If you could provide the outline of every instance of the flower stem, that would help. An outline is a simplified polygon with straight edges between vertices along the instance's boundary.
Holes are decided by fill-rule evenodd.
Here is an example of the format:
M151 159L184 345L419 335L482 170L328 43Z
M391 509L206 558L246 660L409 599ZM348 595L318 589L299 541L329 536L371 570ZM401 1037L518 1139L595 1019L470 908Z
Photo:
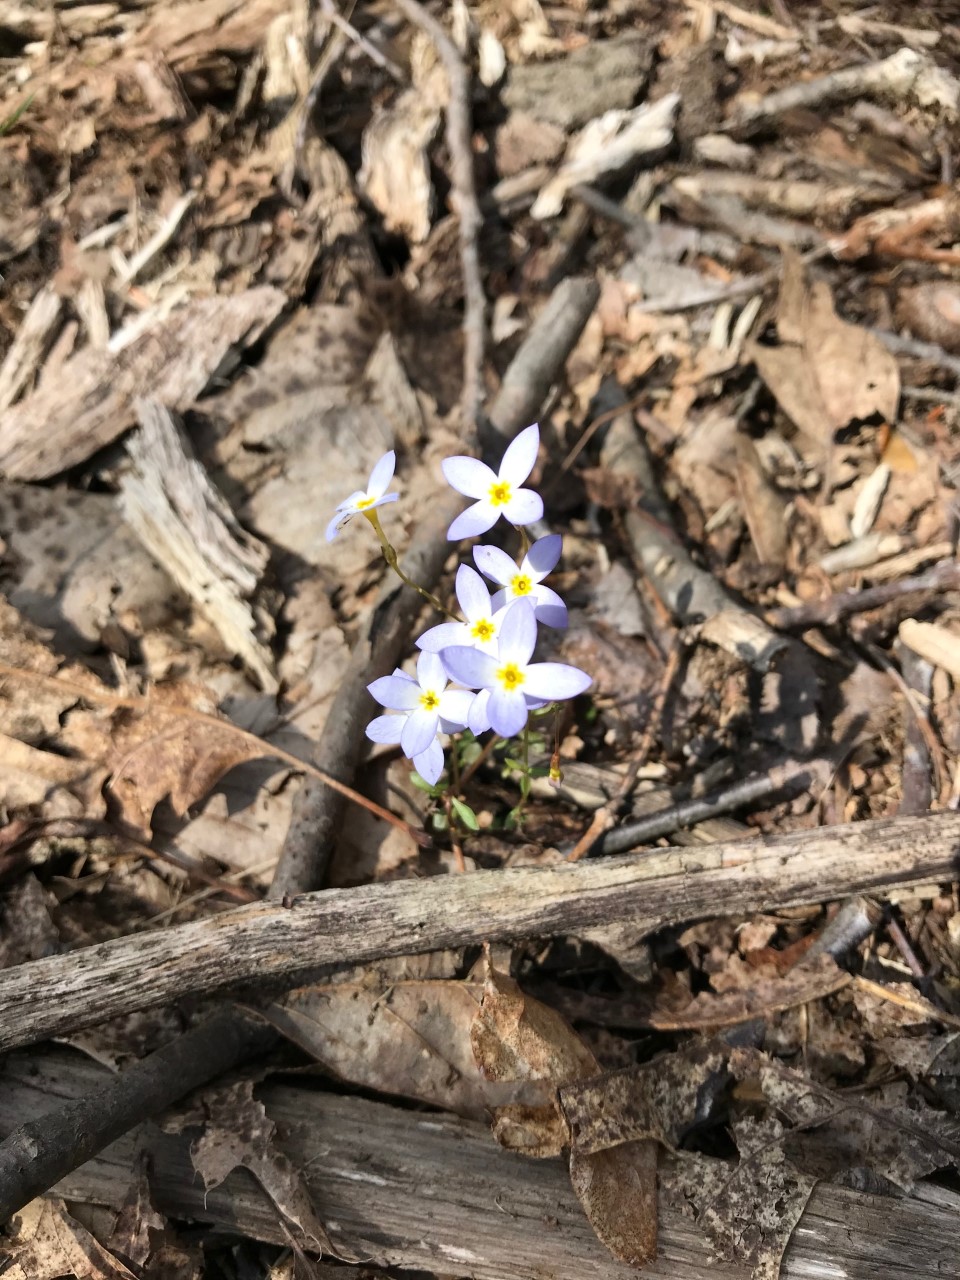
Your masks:
M457 615L446 609L437 596L432 593L409 577L399 566L397 552L384 533L376 510L362 512L373 528L377 535L386 564L401 580L406 585L413 589L431 604L439 612L454 621L460 621Z
M474 761L465 769L460 779L460 789L464 788L477 770L489 757L498 743L502 741L501 736L493 734Z

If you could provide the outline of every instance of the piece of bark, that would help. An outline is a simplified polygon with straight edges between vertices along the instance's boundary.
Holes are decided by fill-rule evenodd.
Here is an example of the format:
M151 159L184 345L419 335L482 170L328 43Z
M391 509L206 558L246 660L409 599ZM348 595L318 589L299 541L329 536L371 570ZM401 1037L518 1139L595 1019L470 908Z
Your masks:
M534 420L578 339L599 297L599 286L594 278L571 277L556 287L518 350L488 411L492 431L485 432L492 445L502 449L503 442Z
M145 547L178 586L205 613L224 642L227 653L238 656L266 691L274 692L278 686L273 657L267 645L257 636L257 623L250 603L269 561L268 547L243 529L195 456L183 429L160 402L141 399L134 406L141 428L131 436L127 447L133 468L121 478L119 501L125 519Z
M36 374L57 331L64 302L51 284L41 288L34 297L19 326L16 336L0 367L0 409L7 409Z
M277 1124L285 1153L304 1173L311 1195L335 1241L381 1266L472 1276L476 1280L631 1280L638 1271L613 1261L588 1225L560 1160L529 1160L498 1148L485 1125L436 1114L425 1116L377 1102L271 1083L260 1091L270 1118ZM909 1280L960 1278L960 1259L955 1242L957 1195L937 1188L923 1188L923 1197L885 1198L825 1185L815 1189L784 1258L780 1280L870 1280L879 1273ZM150 1183L154 1206L167 1216L203 1222L245 1237L286 1244L276 1211L254 1181L239 1171L206 1193L190 1162L188 1136L144 1128L129 1134L60 1183L56 1192L69 1200L120 1207L136 1174L138 1149L144 1144L150 1156ZM11 1055L3 1078L5 1107L0 1115L0 1135L106 1078L99 1065L61 1051ZM661 1194L660 1256L641 1273L653 1280L747 1280L749 1269L715 1260L701 1230ZM336 1157L317 1159L320 1148Z
M286 298L277 288L257 287L238 294L195 299L140 335L122 351L88 347L65 362L56 381L44 382L38 389L4 414L0 427L0 470L10 477L29 480L46 479L80 463L124 432L134 421L134 399L145 395L177 411L189 407L206 386L233 346L255 342L282 309Z
M491 941L575 935L584 930L628 920L651 929L688 920L822 902L858 892L952 880L957 877L960 814L940 813L926 817L876 821L795 833L780 837L653 851L642 859L626 857L550 867L517 867L465 876L375 884L255 904L174 928L135 935L26 964L0 974L0 1051L60 1034L135 1010L157 1006L192 992L213 991L244 982L267 983L327 964L350 963ZM35 990L46 993L42 1003L29 998Z

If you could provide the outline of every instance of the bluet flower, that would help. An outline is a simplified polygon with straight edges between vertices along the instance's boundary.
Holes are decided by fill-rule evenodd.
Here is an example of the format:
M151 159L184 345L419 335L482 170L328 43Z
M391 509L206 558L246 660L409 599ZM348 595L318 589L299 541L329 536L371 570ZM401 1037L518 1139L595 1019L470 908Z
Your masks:
M384 454L374 466L365 491L357 491L338 505L333 518L328 525L326 532L326 540L331 543L345 524L356 515L368 515L378 507L397 500L399 495L395 493L387 494L386 491L393 478L396 459L395 451L391 450Z
M520 432L506 449L497 474L479 459L467 456L455 456L444 460L441 465L446 481L458 492L477 500L452 522L447 533L448 540L477 536L489 530L501 516L516 526L527 525L543 516L543 502L539 495L523 486L534 466L539 446L539 428L534 424Z
M412 760L419 774L429 783L436 784L443 769L443 753L437 734L457 732L466 727L470 707L475 695L471 690L448 688L448 678L442 662L436 654L421 651L417 665L416 679L397 669L392 675L379 678L367 686L370 693L385 708L402 713L376 717L366 728L366 736L377 743L399 744L404 754Z
M480 690L489 690L485 713L493 729L503 737L513 737L525 727L531 703L569 699L583 693L592 683L591 677L576 667L554 662L531 663L537 635L537 624L533 606L528 599L519 599L507 609L500 631L497 656L466 646L451 646L440 655L447 672L461 683Z
M497 638L504 610L495 611L492 604L490 592L480 575L471 567L461 564L456 575L456 595L465 620L442 623L427 630L415 642L420 649L436 653L452 645L472 646L493 654L497 652Z
M560 558L562 539L560 535L551 534L537 540L529 549L519 566L504 552L497 547L485 545L475 547L473 553L476 566L489 578L500 585L502 589L493 598L493 609L499 609L516 599L527 598L533 604L537 621L553 628L565 628L568 623L567 609L561 597L554 591L542 585L542 581L556 566Z

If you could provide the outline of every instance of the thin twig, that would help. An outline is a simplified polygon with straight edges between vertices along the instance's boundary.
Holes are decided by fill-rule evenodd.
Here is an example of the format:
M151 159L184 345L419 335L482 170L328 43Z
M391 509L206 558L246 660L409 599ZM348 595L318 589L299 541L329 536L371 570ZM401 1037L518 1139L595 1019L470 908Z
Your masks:
M864 589L839 592L817 601L810 601L797 606L780 608L766 612L765 619L769 625L779 630L798 630L835 624L847 616L878 608L910 594L921 593L927 594L960 589L960 562L951 559L940 562L922 574Z
M641 742L613 795L594 814L590 825L568 856L568 861L577 861L589 853L602 834L610 830L634 787L640 770L646 762L658 732L665 703L680 666L683 649L678 637L674 643L664 667L657 695L654 701Z
M459 52L441 24L415 0L393 0L401 12L433 41L447 73L450 97L446 115L446 138L450 156L453 197L459 224L460 253L464 292L464 368L462 394L463 430L471 434L476 430L480 409L485 344L486 308L478 244L482 217L476 193L473 162L470 74Z

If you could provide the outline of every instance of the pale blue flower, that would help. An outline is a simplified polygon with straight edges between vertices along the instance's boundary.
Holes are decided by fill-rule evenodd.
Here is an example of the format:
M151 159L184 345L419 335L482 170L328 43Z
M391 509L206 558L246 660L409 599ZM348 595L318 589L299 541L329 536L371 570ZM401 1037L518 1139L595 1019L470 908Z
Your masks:
M514 737L525 727L531 705L568 699L583 693L592 683L591 677L576 667L555 662L531 663L537 635L537 624L533 606L528 599L519 599L509 607L501 626L497 654L493 656L468 646L453 646L444 650L440 656L448 673L462 684L489 692L483 713L494 730L503 737ZM479 711L472 709L467 718L477 722Z
M367 490L355 492L337 506L335 513L326 530L326 539L329 543L334 540L343 526L356 515L367 515L378 507L398 500L399 495L385 493L394 476L396 457L395 452L391 450L384 454L375 465L369 477Z
M496 547L487 545L475 546L473 553L477 567L489 578L503 588L494 595L493 608L499 609L517 599L526 598L533 603L537 622L555 628L565 628L568 623L567 608L560 596L554 591L542 585L542 580L552 572L560 558L562 538L555 533L536 540L529 549L519 566L504 552Z
M513 525L524 526L543 516L543 500L532 490L522 487L529 476L536 461L539 444L539 428L534 424L519 433L506 449L498 473L476 458L465 456L455 456L444 460L441 465L446 480L456 491L478 500L457 517L449 527L447 537L451 540L476 536L489 531L501 516Z
M458 645L468 645L493 654L497 653L497 638L505 610L496 611L493 606L489 590L478 573L469 566L460 564L456 579L456 594L465 622L453 621L439 624L424 632L416 641L418 648L437 654L447 647Z
M376 717L366 728L366 736L377 743L398 744L423 778L433 785L437 782L443 770L443 751L438 740L438 734L457 732L465 728L475 694L469 690L448 688L448 676L438 655L422 651L418 659L416 680L398 669L392 675L379 678L367 686L372 695L383 707L401 713Z

